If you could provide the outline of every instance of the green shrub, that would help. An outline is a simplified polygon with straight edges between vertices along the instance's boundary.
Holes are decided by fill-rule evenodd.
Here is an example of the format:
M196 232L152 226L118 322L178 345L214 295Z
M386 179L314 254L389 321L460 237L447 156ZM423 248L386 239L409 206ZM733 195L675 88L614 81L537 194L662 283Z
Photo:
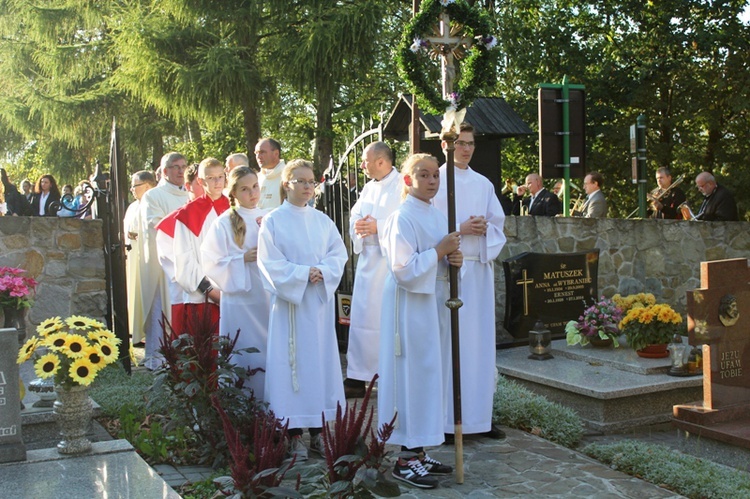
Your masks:
M119 416L122 408L128 406L137 412L145 412L146 400L145 395L154 379L152 374L145 372L135 372L129 377L119 362L105 367L99 374L92 386L90 395L101 407L104 416L115 418Z
M718 498L725 499L750 497L750 479L746 473L695 457L683 454L665 446L650 444L633 440L626 440L609 444L591 444L583 448L583 452L591 457L609 465L614 469L636 476L654 484L658 484L690 498Z
M493 406L493 420L510 427L523 430L569 448L573 448L583 435L583 426L579 416L573 410L556 403L549 401L542 396L533 393L515 382L500 376Z

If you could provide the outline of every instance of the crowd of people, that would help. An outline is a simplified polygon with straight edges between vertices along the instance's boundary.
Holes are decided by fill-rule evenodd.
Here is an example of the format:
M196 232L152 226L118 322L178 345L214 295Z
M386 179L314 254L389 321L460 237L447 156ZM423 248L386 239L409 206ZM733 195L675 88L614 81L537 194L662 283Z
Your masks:
M69 184L64 185L61 192L54 175L48 174L42 175L34 184L28 179L22 179L21 184L21 191L11 181L5 169L0 169L0 176L2 183L0 194L0 213L5 216L45 216L74 217L86 219L91 218L91 211L83 208L88 204L90 193L85 189L86 181L82 181L74 188Z
M424 449L453 439L450 323L444 302L448 294L447 267L460 267L465 310L461 315L461 344L464 433L502 439L504 433L492 424L492 403L496 371L494 363L494 318L479 311L494 306L493 262L504 245L504 214L490 181L468 167L475 147L472 126L463 124L457 143L456 168L459 229L448 235L445 202L445 171L431 155L419 154L407 158L399 172L393 165L393 151L383 142L373 142L365 150L361 167L368 179L350 212L349 233L354 251L359 254L352 304L346 381L342 373L335 328L334 296L349 257L342 235L329 217L312 206L317 184L311 162L299 159L284 163L279 142L265 137L255 147L256 170L244 154L233 154L223 163L211 157L189 166L183 154L171 152L162 157L158 176L146 170L133 174L130 187L136 201L129 206L124 221L130 246L128 262L130 325L134 343L144 342L147 368L155 369L162 363L159 353L162 313L178 335L190 317L206 313L219 323L220 334L233 335L240 330L238 347L255 347L259 352L239 354L237 362L258 372L249 388L289 425L289 453L302 461L312 452L322 453L321 414L330 421L347 397L363 397L366 384L378 373L378 425L395 421L390 442L401 445L404 452L393 467L393 477L421 488L436 487L436 475L452 473L452 467L435 460ZM303 429L310 431L309 447L302 442Z

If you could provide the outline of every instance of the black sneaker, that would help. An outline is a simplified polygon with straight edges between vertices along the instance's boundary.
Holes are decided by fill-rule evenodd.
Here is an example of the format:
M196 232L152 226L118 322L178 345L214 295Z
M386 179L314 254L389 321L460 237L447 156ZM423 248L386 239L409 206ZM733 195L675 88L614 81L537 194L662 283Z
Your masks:
M397 461L392 472L392 476L396 479L419 488L430 489L437 487L439 481L435 477L430 475L418 458L412 458L402 465Z
M447 475L453 472L453 467L446 465L424 453L425 454L420 454L419 460L430 475Z

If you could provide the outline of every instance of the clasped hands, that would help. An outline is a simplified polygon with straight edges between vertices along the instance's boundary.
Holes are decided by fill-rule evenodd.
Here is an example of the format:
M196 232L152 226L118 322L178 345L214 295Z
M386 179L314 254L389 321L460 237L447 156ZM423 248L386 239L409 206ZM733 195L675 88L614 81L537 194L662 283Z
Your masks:
M488 224L488 222L485 217L480 215L481 216L470 216L469 219L460 224L460 235L472 235L481 236L486 235Z
M377 220L368 214L364 217L356 221L354 225L354 229L355 233L358 237L363 238L371 235L375 235L378 233L377 226Z

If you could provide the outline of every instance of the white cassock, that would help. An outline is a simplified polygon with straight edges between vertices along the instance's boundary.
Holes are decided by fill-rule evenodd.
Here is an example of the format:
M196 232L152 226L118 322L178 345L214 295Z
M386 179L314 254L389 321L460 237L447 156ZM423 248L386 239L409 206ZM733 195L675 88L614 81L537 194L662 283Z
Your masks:
M259 264L266 288L271 292L271 308L269 320L265 396L276 416L288 420L290 428L321 428L321 413L328 420L334 419L338 403L346 408L340 360L335 330L334 296L348 258L345 246L335 225L326 215L308 206L298 207L286 201L280 207L266 216L260 229L258 246ZM309 282L310 267L317 267L322 273L324 282L313 284Z
M403 184L400 175L394 168L387 176L379 181L372 180L365 185L351 211L349 228L354 252L360 255L357 264L352 300L351 317L347 355L347 377L355 380L370 381L377 372L383 283L388 273L388 267L383 248L383 235L386 219L400 206ZM361 238L354 233L355 222L368 215L376 219L378 234Z
M261 191L258 207L264 209L274 209L280 206L281 202L280 194L281 180L281 176L286 166L285 161L281 160L274 169L268 170L262 168L258 173L258 180Z
M201 246L203 268L207 277L214 281L221 292L220 311L220 334L232 338L240 331L235 349L256 347L260 352L236 354L235 363L250 370L259 368L266 369L266 350L270 298L263 286L257 262L244 262L245 253L258 245L259 220L266 214L267 210L237 207L236 211L244 220L246 227L244 243L241 247L236 244L230 218L233 208L225 212L211 225ZM250 379L248 388L252 389L256 398L262 402L265 379L265 372L256 372Z
M163 312L169 319L171 315L171 303L169 297L169 291L165 274L159 262L156 239L156 226L164 217L184 205L188 199L188 192L168 182L149 190L143 195L139 203L140 226L139 237L143 237L140 274L144 315L144 322L142 326L146 339L146 357L152 357L156 352L149 349L149 344L158 346L158 338L162 338L162 330L160 324ZM150 337L157 340L149 342Z
M125 244L131 247L127 253L126 266L126 278L129 332L132 338L133 345L144 340L143 325L145 321L141 289L140 274L140 264L143 241L143 237L137 237L140 229L139 210L139 201L135 200L127 208L123 221L123 229L125 233ZM130 239L130 234L136 234L136 239Z
M388 219L383 237L389 268L383 291L378 388L378 427L389 422L397 412L396 428L388 442L409 448L440 445L444 440L444 416L445 410L440 340L441 328L448 327L449 318L444 303L448 296L447 259L438 260L435 247L447 233L447 219L431 205L409 195L399 209Z
M494 275L493 263L507 241L503 231L505 216L490 180L470 168L464 169L455 168L456 221L458 225L473 216L483 216L488 220L487 236L461 236L461 249L464 259L460 272L459 297L464 304L459 310L459 338L461 373L462 429L465 434L483 433L491 430L493 399L496 388L496 345ZM454 433L451 334L449 329L442 335L444 380L447 406L445 433ZM440 169L441 178L439 191L434 200L434 204L442 213L447 214L447 189L446 168L444 164Z

